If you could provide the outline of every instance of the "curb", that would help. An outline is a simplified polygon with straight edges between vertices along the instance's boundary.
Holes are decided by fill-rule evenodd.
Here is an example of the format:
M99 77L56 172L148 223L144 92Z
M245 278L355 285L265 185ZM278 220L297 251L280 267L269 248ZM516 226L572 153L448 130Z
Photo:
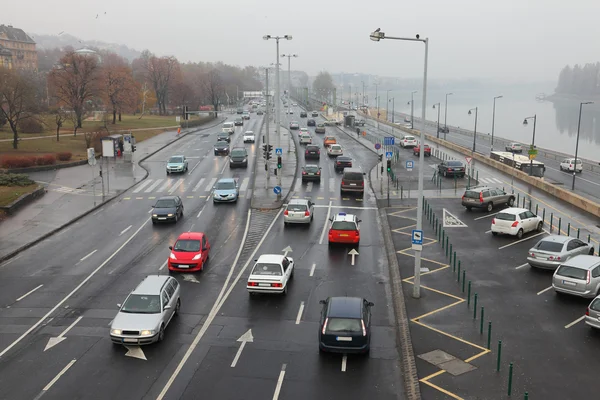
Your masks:
M22 195L11 203L9 205L0 207L0 210L4 211L9 215L11 215L17 210L24 205L28 204L33 200L44 195L47 191L43 185L38 185L37 189L32 192L28 193Z
M396 257L395 248L393 243L391 230L388 223L386 210L380 208L378 210L388 261L388 266L394 311L396 322L396 337L397 345L400 349L401 365L404 386L407 398L411 400L420 400L421 398L419 381L407 313L398 261Z
M126 189L76 217L49 232L3 256L0 256L0 263L1 263L12 258L21 252L32 247L78 221L84 217L94 212L115 199L119 198L121 196L128 190L139 184L149 176L149 172L141 163L145 160L178 141L189 134L208 129L218 125L223 122L222 120L213 125L197 129L187 132L179 137L146 156L142 159L138 161L138 165L146 171L145 176L137 182L130 186Z

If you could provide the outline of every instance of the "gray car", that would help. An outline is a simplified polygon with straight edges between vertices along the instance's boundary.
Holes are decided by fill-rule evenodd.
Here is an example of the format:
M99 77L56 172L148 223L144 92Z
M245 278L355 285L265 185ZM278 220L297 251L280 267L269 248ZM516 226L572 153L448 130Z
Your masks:
M286 226L291 223L311 224L314 216L314 204L310 200L302 199L292 199L288 204L284 213L284 225Z
M469 211L473 208L477 208L484 209L490 212L498 205L506 205L509 207L513 207L515 200L515 196L500 189L486 186L476 186L466 190L462 197L462 205Z
M592 298L600 295L600 257L588 255L579 255L572 258L558 267L554 273L552 282L552 286L557 293L564 293L586 298Z
M598 296L590 303L586 311L585 318L585 323L589 326L600 330L600 296Z
M168 161L166 167L166 172L167 174L179 172L180 173L184 173L188 171L188 162L185 156L181 155L177 155L171 157Z
M527 259L529 264L533 267L548 269L557 269L561 264L578 255L594 255L594 247L576 238L568 236L551 235L542 239L533 247L529 250Z
M178 314L181 305L180 294L180 286L176 279L167 275L152 275L147 277L131 292L122 305L118 303L119 311L111 323L110 334L111 341L115 344L126 344L143 345L159 342L164 339L165 330L172 318Z

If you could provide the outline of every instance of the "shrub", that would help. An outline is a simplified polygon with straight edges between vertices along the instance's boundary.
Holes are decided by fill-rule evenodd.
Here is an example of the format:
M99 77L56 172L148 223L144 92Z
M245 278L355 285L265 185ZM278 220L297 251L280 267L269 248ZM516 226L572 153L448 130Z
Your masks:
M27 118L27 119L20 121L19 124L18 128L20 132L25 133L41 133L44 131L44 127L42 123L35 119L31 118Z
M34 166L36 163L36 158L32 156L15 156L7 155L0 158L0 165L4 168L10 169L15 168L24 168Z
M9 174L0 174L0 186L26 186L36 183L30 179L27 175L23 174L13 174L7 173Z
M56 156L53 154L44 154L46 155L38 156L36 158L36 164L41 166L46 165L52 165L56 163Z
M189 127L195 127L200 126L208 122L209 121L214 119L214 114L210 114L209 116L206 116L196 120L190 120L181 122L180 125L182 128Z
M67 161L71 160L72 157L72 153L70 152L60 152L56 154L57 159L61 161Z

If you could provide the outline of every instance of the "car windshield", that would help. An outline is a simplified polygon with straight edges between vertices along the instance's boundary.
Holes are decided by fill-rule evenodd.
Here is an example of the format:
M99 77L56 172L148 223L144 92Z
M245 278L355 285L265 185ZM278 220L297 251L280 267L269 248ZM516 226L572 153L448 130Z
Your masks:
M462 162L458 161L448 161L447 164L448 166L455 167L461 167L463 166Z
M331 229L336 230L346 230L344 231L356 230L356 225L354 222L348 221L334 221Z
M330 333L347 332L362 332L362 325L360 319L348 318L329 318L328 320L326 332Z
M516 221L516 217L514 214L502 213L498 213L495 218L496 219L506 221Z
M556 273L556 274L561 276L568 277L576 279L585 280L587 279L587 272L589 271L579 268L565 265L561 265Z
M175 200L169 199L161 199L160 201L159 199L155 205L155 208L174 208L176 207L176 203Z
M551 241L549 241L541 240L535 247L535 249L538 250L552 252L561 252L563 248L563 243L559 243Z
M281 265L277 264L265 263L257 263L253 269L251 275L277 276L282 276L282 270Z
M196 252L200 251L200 241L198 240L178 240L173 248L174 251L191 252Z
M215 147L228 147L228 143L226 142L220 141L215 144Z
M183 163L183 157L171 157L168 162L169 163Z
M160 302L160 297L157 295L143 295L132 294L128 298L122 307L120 311L126 313L151 314L155 314L160 313L161 309Z
M346 172L344 175L343 181L344 180L356 181L361 180L362 182L363 177L361 173L357 172Z
M465 192L464 197L474 199L479 199L480 195L480 192L476 191L473 191L469 190Z
M236 187L235 183L230 181L231 182L217 182L216 187L217 190L232 190L236 188Z
M245 157L246 155L246 151L243 149L237 149L239 150L234 149L231 153L231 156L236 156Z
M306 172L314 173L319 171L319 167L315 166L307 166L304 168Z
M302 211L302 212L307 210L307 206L303 204L289 204L287 208L288 211Z

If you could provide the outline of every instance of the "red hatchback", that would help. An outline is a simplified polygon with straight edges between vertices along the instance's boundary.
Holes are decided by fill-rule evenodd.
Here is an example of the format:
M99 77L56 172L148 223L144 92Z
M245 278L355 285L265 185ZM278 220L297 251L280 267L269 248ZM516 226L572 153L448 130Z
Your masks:
M429 157L427 156L431 156L431 150L430 146L426 144L424 148L424 156ZM420 145L417 145L417 146L413 148L413 154L416 156L418 156L420 152Z
M360 241L359 223L361 220L357 219L355 215L341 212L331 219L330 217L331 225L328 236L329 247L336 243L354 244L358 245Z
M169 247L171 253L168 259L168 269L171 271L185 272L202 271L209 258L210 245L204 233L196 232L187 232L180 235L174 245Z

